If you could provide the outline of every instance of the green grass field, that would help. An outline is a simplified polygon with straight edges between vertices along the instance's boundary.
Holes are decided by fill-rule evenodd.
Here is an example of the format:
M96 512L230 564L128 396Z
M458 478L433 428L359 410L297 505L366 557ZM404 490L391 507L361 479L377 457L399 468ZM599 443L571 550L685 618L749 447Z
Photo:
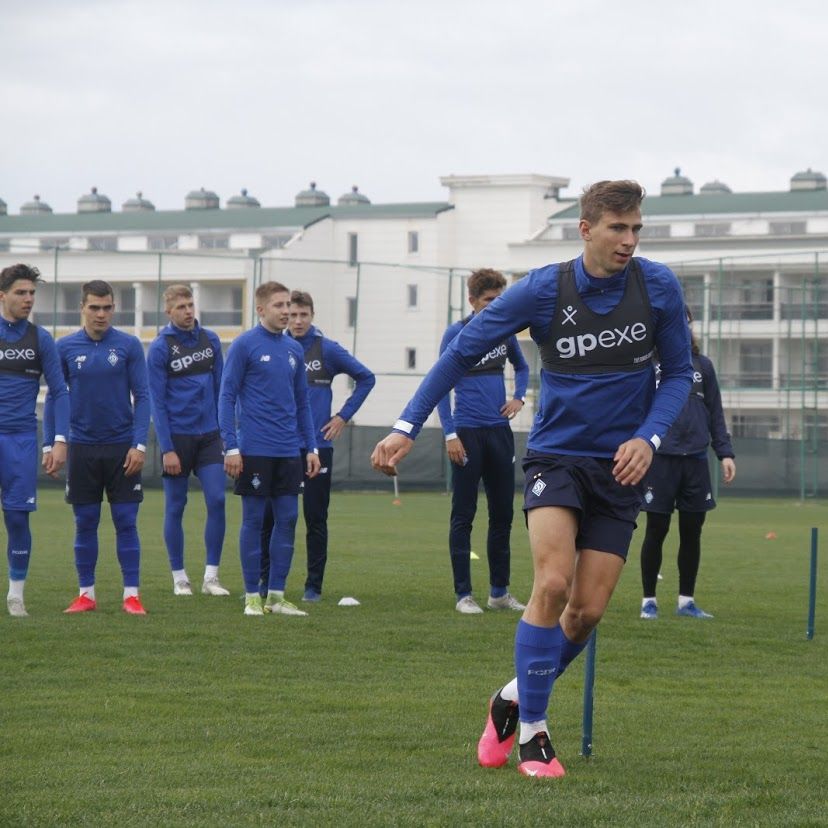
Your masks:
M121 586L108 519L102 533L96 613L67 617L61 612L76 593L70 510L51 489L33 519L35 547L26 594L29 619L0 618L0 825L536 825L826 825L828 677L828 562L823 551L815 640L806 641L810 526L828 536L828 504L724 499L707 522L697 598L716 618L710 622L675 618L675 535L668 538L660 597L662 619L639 621L639 531L618 591L599 630L593 758L580 758L583 664L578 661L555 689L551 711L554 744L568 772L560 781L521 778L514 767L485 771L476 765L475 749L490 692L510 678L515 615L462 616L454 611L446 543L449 501L442 495L403 495L403 506L393 507L391 494L334 494L331 518L332 544L324 600L305 618L243 617L237 545L239 502L228 498L228 530L222 578L234 596L174 598L161 533L161 494L149 491L140 516L143 545L142 595L149 617L128 617L121 612ZM531 571L525 530L519 517L513 532L513 593L527 598ZM204 514L199 494L192 494L188 517L188 572L199 583L204 561L198 538ZM304 576L304 541L299 541L287 597L298 601ZM486 564L474 563L477 594L485 596ZM484 559L484 520L481 510L474 543ZM335 604L342 595L356 596L362 606L344 609Z

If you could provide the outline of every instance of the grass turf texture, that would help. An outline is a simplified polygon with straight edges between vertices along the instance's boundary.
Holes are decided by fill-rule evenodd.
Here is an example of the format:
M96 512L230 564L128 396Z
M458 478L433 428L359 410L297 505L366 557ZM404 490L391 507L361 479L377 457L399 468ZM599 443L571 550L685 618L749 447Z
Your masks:
M331 516L331 552L324 599L303 618L243 616L237 546L239 503L228 497L228 532L221 577L233 597L174 597L161 534L162 493L149 491L139 517L143 544L142 597L150 615L139 619L121 613L121 589L108 515L104 512L95 613L69 617L61 613L76 593L70 512L57 491L48 490L33 520L34 553L26 594L29 619L0 618L2 711L0 825L461 825L825 825L826 751L825 731L828 627L823 550L815 640L805 641L810 526L828 527L826 503L724 500L707 521L697 597L717 617L711 621L675 618L675 531L666 542L659 621L640 621L639 532L599 635L593 759L580 758L583 658L555 689L552 708L553 742L569 774L559 781L520 778L513 765L495 771L478 768L474 752L490 693L510 677L515 613L456 614L446 545L449 500L438 494L403 495L402 507L385 494L334 494ZM526 600L531 579L526 532L518 512L513 533L513 592ZM193 492L187 517L189 575L200 588L204 554L197 550L204 505ZM478 598L486 597L485 520L482 500L474 546L483 560L472 565ZM300 539L286 597L298 601L304 577L304 543ZM343 595L355 595L363 606L341 609L335 602Z

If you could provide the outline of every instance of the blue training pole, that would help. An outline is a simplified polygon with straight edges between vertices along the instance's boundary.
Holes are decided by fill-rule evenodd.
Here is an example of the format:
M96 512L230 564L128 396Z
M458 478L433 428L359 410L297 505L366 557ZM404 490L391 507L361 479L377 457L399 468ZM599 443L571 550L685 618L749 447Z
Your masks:
M808 622L806 636L808 640L813 639L814 635L816 597L817 564L818 534L818 529L814 526L811 530L810 580L809 589L809 601Z
M586 653L584 687L584 700L581 755L589 758L592 754L593 722L593 709L597 628L592 634L587 645Z

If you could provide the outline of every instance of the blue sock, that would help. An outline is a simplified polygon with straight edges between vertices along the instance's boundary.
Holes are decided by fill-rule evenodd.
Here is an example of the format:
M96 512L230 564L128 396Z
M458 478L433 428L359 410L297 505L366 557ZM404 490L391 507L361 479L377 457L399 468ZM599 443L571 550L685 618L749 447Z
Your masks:
M124 586L138 588L139 584L140 562L140 543L137 528L137 519L140 503L110 503L110 510L116 534L116 550L122 573Z
M508 588L506 587L500 587L490 586L490 596L494 598L499 598L504 596L507 594Z
M162 477L165 500L163 533L171 570L176 571L184 569L184 543L183 520L184 511L187 503L188 485L188 479L181 477Z
M552 628L539 627L520 620L518 624L515 639L515 662L518 687L520 718L521 722L533 722L545 720L549 699L557 673L560 657L562 633L559 626Z
M583 643L575 643L569 640L561 629L561 635L562 643L558 670L556 678L559 678L564 672L572 661L584 650L587 645L589 638Z
M4 519L7 532L7 552L9 579L19 581L26 579L29 566L32 539L29 524L29 511L4 510Z
M95 585L95 570L98 557L98 538L97 531L100 519L101 503L91 503L89 504L72 504L75 521L75 537L74 544L75 564L81 589Z
M274 518L274 527L270 544L270 570L268 586L269 590L284 590L292 562L294 548L295 528L298 517L298 496L292 495L283 495L272 498Z
M261 575L261 530L265 507L269 508L270 499L265 497L242 495L242 520L239 537L240 559L246 593L257 593L259 589L259 583Z
M216 566L220 564L226 527L225 512L225 493L226 477L223 466L219 464L211 464L198 470L197 474L202 486L207 514L204 531L204 541L206 552L206 565Z

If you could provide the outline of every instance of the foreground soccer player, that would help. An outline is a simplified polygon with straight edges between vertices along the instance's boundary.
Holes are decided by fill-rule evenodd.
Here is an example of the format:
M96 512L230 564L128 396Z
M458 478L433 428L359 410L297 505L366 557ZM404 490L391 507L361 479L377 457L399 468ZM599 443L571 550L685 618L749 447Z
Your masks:
M163 483L165 497L164 536L171 568L175 595L192 595L192 588L184 564L183 516L187 501L189 475L194 472L201 484L207 513L204 529L206 563L202 585L202 593L215 596L227 596L230 592L219 583L218 574L225 532L225 480L222 447L217 418L217 404L223 366L221 344L215 333L200 326L197 321L192 290L187 285L175 284L164 291L166 313L170 321L150 346L147 357L152 416L162 455Z
M518 771L527 776L555 777L565 774L551 743L546 709L554 683L583 648L603 614L623 568L641 501L638 485L659 444L685 402L691 383L692 369L682 293L675 275L665 266L633 256L641 228L642 187L633 181L602 181L588 188L581 199L580 233L584 244L584 254L571 262L550 265L531 272L467 324L430 371L388 436L375 447L371 460L376 469L393 475L434 406L483 353L527 326L542 356L541 395L524 462L526 481L524 502L534 567L533 591L515 636L515 678L493 695L477 753L481 766L498 767L507 763L520 720ZM656 391L653 361L653 349L658 348L663 376Z
M482 610L472 595L471 568L471 533L477 506L479 483L483 480L488 506L487 558L489 567L490 592L487 603L488 609L521 611L526 608L509 593L510 569L510 536L513 518L515 449L514 438L509 422L523 407L528 380L529 369L515 336L511 336L483 356L457 383L454 393L454 412L448 395L437 406L445 437L447 454L452 464L452 500L449 541L457 611L464 614L482 614ZM449 326L442 339L440 353L444 352L450 343L474 316L483 312L506 288L506 278L493 269L480 269L471 274L467 283L469 300L474 314ZM507 359L515 369L515 391L512 400L506 400L504 369Z
M36 286L40 276L38 269L21 263L7 267L0 272L0 483L4 521L7 533L7 550L9 581L7 608L11 616L24 617L28 615L24 601L24 586L28 572L32 541L28 515L37 508L36 485L38 460L37 441L36 404L41 375L45 376L48 387L55 400L56 433L52 442L44 448L43 467L54 478L65 463L68 426L68 394L61 371L54 341L46 330L27 321L34 305Z
M327 337L313 325L314 313L313 300L309 293L295 290L291 292L288 331L304 350L304 365L321 467L318 475L305 481L302 498L303 511L306 527L307 573L303 602L317 602L321 600L324 575L328 556L328 518L334 455L333 441L342 433L346 424L356 413L376 383L373 373L335 341ZM354 389L337 413L332 415L332 381L339 374L347 374L354 382ZM266 510L262 532L262 582L266 586L269 569L269 548L273 525L272 513Z
M260 324L236 338L229 348L219 396L219 423L225 450L224 470L236 481L234 492L242 497L242 523L240 531L240 554L245 590L245 615L262 615L266 612L295 616L308 615L283 597L293 556L295 527L298 516L298 496L303 478L301 447L308 446L304 471L310 479L319 473L320 466L307 390L302 348L296 341L282 334L288 323L290 295L286 287L276 282L265 282L256 289L255 298ZM270 548L270 569L267 600L263 608L259 588L261 563L260 536L265 508L272 509L274 524Z
M137 516L143 496L141 472L144 465L150 410L145 356L138 338L111 327L115 306L113 288L106 281L94 280L83 285L81 311L83 326L79 331L58 340L57 347L63 372L69 386L70 424L66 501L72 505L75 521L75 561L80 587L79 595L64 612L75 613L96 610L95 573L98 556L98 532L103 494L106 490L116 537L116 550L123 577L123 611L133 615L146 615L139 596L140 544L137 528ZM51 397L47 396L43 430L48 444L54 431Z

